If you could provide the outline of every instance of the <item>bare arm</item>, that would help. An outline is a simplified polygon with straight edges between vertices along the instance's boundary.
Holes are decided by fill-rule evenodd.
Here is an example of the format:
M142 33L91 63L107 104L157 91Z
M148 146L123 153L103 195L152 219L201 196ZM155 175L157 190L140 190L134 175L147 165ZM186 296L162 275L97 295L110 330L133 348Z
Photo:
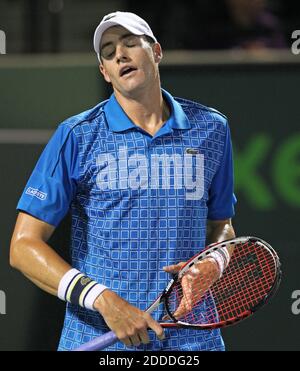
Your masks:
M208 220L207 225L207 244L218 242L222 242L222 241L236 237L234 229L232 225L232 223L231 219L227 219L223 220ZM231 255L233 251L228 249L229 254Z
M69 264L58 255L47 243L54 231L54 227L29 215L24 213L20 213L17 220L14 232L12 237L10 251L10 265L19 270L28 278L39 287L45 291L53 295L57 295L59 283L66 272L72 268ZM106 290L95 300L94 307L102 315L109 326L126 345L138 345L142 342L147 344L149 341L147 330L148 326L154 331L161 340L164 336L162 327L148 314L129 304L113 292L109 290Z
M59 256L47 243L55 229L53 226L24 213L20 212L18 216L11 242L10 249L10 262L11 266L19 270L28 278L39 287L45 291L53 295L57 295L58 286L60 281L63 276L71 267L68 263Z
M225 240L230 239L235 237L235 233L230 218L225 220L208 220L207 225L207 236L206 245L217 242L220 242ZM185 262L181 262L174 265L164 267L164 270L170 273L175 273L179 271ZM233 250L228 250L231 257Z

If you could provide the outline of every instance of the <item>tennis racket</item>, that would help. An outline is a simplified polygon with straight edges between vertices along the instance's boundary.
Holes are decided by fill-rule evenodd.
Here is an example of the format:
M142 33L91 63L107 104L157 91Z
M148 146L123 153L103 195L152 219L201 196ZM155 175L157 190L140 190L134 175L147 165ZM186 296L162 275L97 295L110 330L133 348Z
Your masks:
M278 289L281 278L280 261L274 249L267 242L255 237L240 237L210 245L204 250L187 261L169 283L165 289L146 311L152 313L159 305L163 304L166 314L160 323L164 328L178 327L208 330L232 325L248 317L268 302ZM220 278L205 271L203 262L215 252L223 252L224 248L234 249L227 267ZM74 351L87 351L102 350L118 341L117 336L111 331L80 346Z

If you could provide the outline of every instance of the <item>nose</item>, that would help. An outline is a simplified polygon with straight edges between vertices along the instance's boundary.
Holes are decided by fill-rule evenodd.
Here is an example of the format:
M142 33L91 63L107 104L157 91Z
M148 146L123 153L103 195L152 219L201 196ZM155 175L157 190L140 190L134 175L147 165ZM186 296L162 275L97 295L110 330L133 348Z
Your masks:
M120 42L116 47L116 53L115 55L118 63L128 61L128 56L126 52L126 48Z

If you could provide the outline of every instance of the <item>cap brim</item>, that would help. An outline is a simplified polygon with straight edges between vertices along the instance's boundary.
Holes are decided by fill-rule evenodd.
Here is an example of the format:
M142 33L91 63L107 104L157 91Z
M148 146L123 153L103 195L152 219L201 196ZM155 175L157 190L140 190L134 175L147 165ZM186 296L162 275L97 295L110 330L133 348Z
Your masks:
M94 49L97 54L101 53L100 52L100 44L103 33L109 28L115 26L121 26L123 27L133 34L138 35L143 35L143 33L142 32L138 32L136 29L132 28L127 25L124 25L122 21L117 21L119 22L113 21L107 21L104 23L99 25L95 31L94 38Z

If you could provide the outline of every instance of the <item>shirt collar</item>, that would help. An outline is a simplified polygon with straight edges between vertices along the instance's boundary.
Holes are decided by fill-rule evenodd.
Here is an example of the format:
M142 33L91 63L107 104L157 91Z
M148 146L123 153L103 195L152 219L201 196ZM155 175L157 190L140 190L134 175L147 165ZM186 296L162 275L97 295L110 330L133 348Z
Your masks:
M110 129L115 132L120 132L125 131L129 129L137 127L130 119L120 105L117 100L113 93L110 98L103 108L105 113L107 122ZM167 122L170 127L174 129L189 129L191 126L188 119L181 106L166 90L162 89L163 98L164 97L168 103L171 109L171 114Z

